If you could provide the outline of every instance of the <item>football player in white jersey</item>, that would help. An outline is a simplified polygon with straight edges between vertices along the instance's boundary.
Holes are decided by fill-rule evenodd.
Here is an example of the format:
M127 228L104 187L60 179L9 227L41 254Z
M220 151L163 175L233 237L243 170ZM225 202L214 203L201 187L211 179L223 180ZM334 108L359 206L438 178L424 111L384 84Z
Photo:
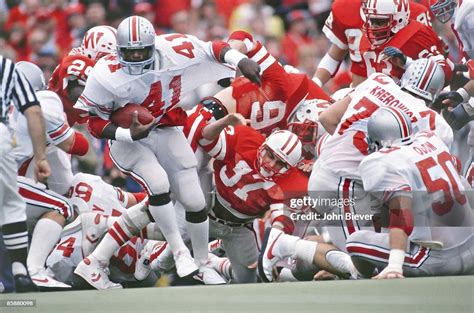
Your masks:
M422 131L414 134L409 117L400 110L392 107L386 107L375 112L370 118L367 126L368 140L372 150L378 150L365 158L360 165L360 171L365 189L385 204L380 215L387 217L387 223L381 226L388 228L388 232L380 233L368 230L352 233L347 240L347 248L356 267L363 276L381 279L402 278L406 276L461 275L474 273L474 215L467 198L468 189L457 172L448 148L434 131Z
M122 21L117 29L117 54L100 59L90 74L84 91L75 107L97 116L89 119L89 126L93 133L99 137L112 139L110 148L112 159L119 168L139 181L149 194L149 212L158 223L174 254L178 275L182 277L193 276L200 270L206 283L212 283L212 278L219 275L202 264L207 263L208 220L205 208L206 204L199 186L199 179L196 172L196 160L182 132L174 126L181 125L184 111L177 107L182 96L205 82L216 81L222 78L233 76L233 70L219 62L226 62L239 68L243 74L255 82L259 82L259 65L231 48L224 42L205 43L192 36L180 34L157 36L151 23L143 17L133 16ZM99 264L105 264L120 243L106 236L94 253L77 267L75 272L96 287L107 285L107 276ZM110 114L129 103L137 103L148 108L156 119L146 126L135 122L130 129L121 128L109 122ZM179 233L170 196L170 190L185 207L187 226L193 245L195 264ZM103 272L101 281L92 282L92 274L97 271ZM106 252L102 247L110 247ZM142 217L147 212L140 212ZM190 194L189 190L197 191Z
M398 107L409 115L418 130L435 130L447 145L451 144L453 135L451 129L440 115L428 108L426 104L432 101L442 88L444 83L444 74L437 64L426 59L420 59L413 62L402 77L402 89L389 76L380 73L371 75L368 79L342 100L338 101L320 114L320 121L331 135L327 138L312 171L308 187L309 195L314 201L313 209L324 217L316 221L327 227L331 243L340 250L345 251L345 241L349 235L363 228L373 229L370 198L363 188L358 167L360 162L368 153L368 145L366 140L367 124L368 118L381 107ZM268 252L269 248L279 252L279 245L288 241L278 240L285 236L274 229L266 235L264 243L266 249L262 249L260 262L266 273L271 273L271 267L280 259L289 255ZM334 253L332 260L326 259L335 269L345 269L346 274L351 267L350 261L344 253ZM313 249L315 257L324 249L329 252L330 247L316 243ZM313 253L305 260L311 260ZM326 216L337 216L330 219ZM300 238L294 238L293 242Z
M33 150L31 141L27 131L27 120L16 110L12 111L11 125L17 144L13 151L18 164L18 171L20 176L18 181L20 193L27 203L27 215L30 223L36 222L27 261L32 280L40 287L55 287L62 288L69 287L55 281L52 277L48 277L44 270L44 263L48 252L53 248L59 237L63 227L66 223L72 220L74 216L72 206L60 195L65 195L72 179L71 165L68 154L84 155L88 149L89 143L82 134L71 129L65 121L61 100L54 92L45 90L45 81L41 69L32 63L28 62L18 62L17 69L30 79L42 107L46 126L47 144L46 157L52 168L50 179L48 180L49 190L42 184L34 183Z

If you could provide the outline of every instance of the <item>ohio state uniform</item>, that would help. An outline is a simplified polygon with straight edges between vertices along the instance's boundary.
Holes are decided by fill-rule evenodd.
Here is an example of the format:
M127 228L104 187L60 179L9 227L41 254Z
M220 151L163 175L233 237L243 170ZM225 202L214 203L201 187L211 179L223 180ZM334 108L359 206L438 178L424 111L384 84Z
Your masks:
M94 175L82 173L78 173L73 177L68 194L69 197L77 197L82 199L87 204L89 211L109 216L120 216L123 211L126 207L128 202L128 193L118 188L104 182L101 177Z
M368 145L366 140L367 122L369 118L379 107L390 106L400 109L410 117L415 129L420 130L433 130L450 147L454 136L451 129L441 116L432 110L426 107L424 101L416 98L404 91L395 83L393 79L384 74L374 73L365 82L358 86L351 95L352 99L333 135L327 138L324 143L324 147L319 156L318 161L323 167L330 168L339 175L359 179L361 178L358 169L360 162L368 153Z
M165 116L177 105L184 94L207 82L216 81L222 78L233 76L233 69L217 62L218 56L223 46L216 43L205 43L190 35L171 34L156 37L155 48L160 52L157 56L156 69L140 75L140 79L133 75L129 75L122 71L117 55L109 55L99 60L91 73L85 88L75 107L84 110L89 111L103 119L108 120L112 112L117 110L129 103L135 103L147 107L154 117L157 124L172 125L183 125L184 111L178 119L174 116L170 121ZM211 71L213 75L202 75L203 71L207 72Z
M46 264L49 269L52 270L56 279L63 282L70 282L71 276L75 268L84 258L81 247L82 239L82 231L79 230L74 233L62 236L59 242L51 252L47 259ZM135 281L133 275L135 271L135 266L140 254L140 252L148 240L137 237L133 237L118 249L114 254L111 260L110 267L112 280L117 282L130 281Z
M410 117L415 129L422 130L434 130L450 146L453 139L453 134L451 128L441 116L427 107L423 100L416 98L401 90L399 86L389 76L380 73L371 75L366 81L361 84L350 94L351 100L334 133L325 140L312 172L309 183L309 194L314 198L338 199L338 205L321 204L316 208L321 212L341 214L371 214L371 204L369 196L363 187L359 170L360 163L368 154L368 144L366 140L368 118L380 107L391 106L400 109ZM326 223L336 227L327 227L332 241L341 249L345 250L345 240L351 234L360 229L373 229L372 219L356 220L343 218L342 223Z
M267 136L271 134L274 129L287 129L288 120L289 116L293 113L297 106L305 100L315 99L332 100L323 90L304 74L287 73L281 65L265 48L260 42L257 42L254 49L248 52L247 55L250 59L260 64L262 73L261 78L262 83L260 87L253 83L244 77L237 78L232 84L232 96L236 101L236 112L241 114L246 118L250 119L250 126L256 129Z
M323 28L324 33L331 43L344 50L348 49L351 60L351 72L360 76L367 77L366 70L366 66L360 52L360 45L363 34L362 28L363 24L360 1L348 0L336 0L333 4L331 13L327 19ZM429 11L427 7L410 0L410 19L415 20L428 26L431 26Z
M405 70L393 65L389 60L385 59L383 52L385 47L392 46L399 49L407 56L415 60L422 58L430 58L441 65L445 74L445 82L451 81L452 70L446 61L443 55L444 51L444 44L435 32L428 26L410 19L409 23L384 44L377 47L373 48L367 37L363 36L360 42L360 48L361 54L366 70L366 74L361 76L367 77L376 72L380 72L391 76L400 79Z
M48 89L56 92L59 96L63 104L65 113L66 113L69 125L73 125L77 122L82 123L85 121L84 113L74 108L74 104L69 99L66 88L69 80L73 80L78 79L85 83L89 74L89 73L94 66L95 62L85 56L73 54L75 55L70 55L64 58L61 62L55 69L48 83Z
M409 237L410 244L405 256L404 275L411 276L442 275L455 275L472 273L474 269L474 262L472 258L474 237L474 216L467 200L465 190L448 148L433 132L428 131L416 133L413 144L382 149L365 158L359 166L365 189L385 203L395 196L407 196L412 198L413 229ZM351 235L348 239L347 249L352 256L361 258L374 264L381 270L387 265L390 250L389 235L365 231ZM439 249L431 249L429 243L437 242ZM439 196L441 189L444 196Z
M74 130L69 127L65 120L62 103L57 94L51 91L46 90L35 93L40 101L45 122L47 145L46 156L51 168L51 175L49 179L49 188L62 195L66 193L72 179L72 173L69 155L55 146L76 135ZM28 177L34 179L34 162L31 162L33 157L33 148L28 131L28 126L26 118L15 109L10 120L10 125L14 132L16 140L16 146L13 150L19 169L19 175Z

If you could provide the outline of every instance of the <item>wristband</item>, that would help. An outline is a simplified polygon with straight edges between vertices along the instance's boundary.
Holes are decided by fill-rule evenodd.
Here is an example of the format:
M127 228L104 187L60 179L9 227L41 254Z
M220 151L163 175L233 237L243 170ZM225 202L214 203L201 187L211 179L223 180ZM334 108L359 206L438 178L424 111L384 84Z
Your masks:
M232 49L231 49L225 53L224 58L225 62L234 66L238 66L239 62L243 59L247 58L245 55L236 50Z
M315 77L312 78L313 82L314 82L320 87L322 87L323 84L319 78L315 76Z
M329 72L332 78L337 71L341 62L334 59L327 53L326 53L319 63L318 68L322 68Z
M389 256L388 265L387 267L395 271L403 272L403 265L405 257L405 251L400 249L391 249L390 252Z
M470 96L468 92L463 88L459 88L457 91L461 96L463 98L463 102L468 102L470 98Z
M128 142L130 143L134 141L131 135L130 129L126 129L121 127L119 127L116 129L115 136L115 140L123 142Z

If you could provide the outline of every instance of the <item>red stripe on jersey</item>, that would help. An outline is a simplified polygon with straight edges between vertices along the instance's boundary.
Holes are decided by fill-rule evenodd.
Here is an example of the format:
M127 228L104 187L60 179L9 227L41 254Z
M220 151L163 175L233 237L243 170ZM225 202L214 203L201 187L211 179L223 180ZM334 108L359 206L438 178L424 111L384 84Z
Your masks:
M344 205L343 209L345 214L347 213L351 214L350 205L352 199L350 199L350 192L351 182L353 182L349 179L345 179L343 185L343 201ZM349 234L355 233L356 229L352 220L353 219L346 219L344 216L344 221L346 222Z
M374 249L366 247L358 246L355 244L351 244L347 246L348 253L358 253L366 255L384 259L388 262L389 256L389 252L384 252ZM420 261L427 255L428 249L422 246L418 251L413 257L409 256L405 256L404 262L413 265L420 266Z
M22 197L40 202L46 204L52 209L57 208L61 210L63 215L67 220L70 216L68 209L64 203L60 201L55 200L32 191L25 189L20 186L19 188L19 192Z
M425 90L426 86L431 79L432 75L434 70L435 64L434 62L428 62L428 68L425 72L425 77L424 75L423 79L418 86L420 89Z
M61 135L67 131L69 128L69 124L68 126L65 122L62 127L58 130L49 135L53 139Z

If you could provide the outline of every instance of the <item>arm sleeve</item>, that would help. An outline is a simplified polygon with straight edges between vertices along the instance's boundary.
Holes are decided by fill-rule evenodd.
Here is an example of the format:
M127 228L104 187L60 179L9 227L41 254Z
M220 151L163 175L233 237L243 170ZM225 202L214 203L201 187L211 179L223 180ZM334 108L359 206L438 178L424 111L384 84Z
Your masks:
M224 160L228 156L233 155L237 138L238 132L238 127L229 126L222 130L217 138L211 141L202 138L199 142L205 151L212 157L218 160Z
M42 91L38 93L38 98L43 107L43 114L45 121L45 126L49 141L56 145L57 145L64 141L74 134L74 132L67 123L65 119L65 115L63 111L63 107L61 101L58 96L54 93L49 91Z

